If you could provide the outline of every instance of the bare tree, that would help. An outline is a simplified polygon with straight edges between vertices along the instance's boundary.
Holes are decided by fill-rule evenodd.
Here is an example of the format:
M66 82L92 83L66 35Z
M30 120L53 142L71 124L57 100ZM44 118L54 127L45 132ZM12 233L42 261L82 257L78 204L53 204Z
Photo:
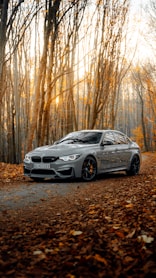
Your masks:
M5 148L8 148L8 156L6 150L1 148L0 151L0 157L5 155L6 160L19 162L21 158L21 143L20 139L21 135L20 125L21 107L20 108L21 100L21 94L20 89L21 78L19 66L18 47L20 48L20 44L24 41L24 36L32 21L34 17L38 11L32 1L27 7L26 7L23 0L17 1L1 1L0 6L0 104L5 108L0 110L0 142L2 146L5 145ZM22 64L20 60L21 66L22 68Z
M65 18L68 27L67 40L64 45L64 52L63 59L66 59L67 65L63 68L66 70L68 77L68 81L69 94L67 104L67 117L68 121L67 125L69 125L69 121L73 122L72 118L75 117L73 112L71 115L74 106L73 95L73 68L76 39L76 34L82 19L79 20L80 11L85 9L86 1L79 1L65 2L61 1L46 1L46 15L44 21L44 40L43 51L39 67L38 73L38 77L35 88L35 99L32 117L32 122L29 135L28 145L28 149L31 149L34 137L36 144L43 144L44 140L48 141L48 137L49 119L52 95L52 92L55 91L55 86L56 82L60 76L60 72L58 72L58 78L56 75L55 77L56 71L54 63L57 55L56 51L57 49L56 43L58 38L59 33L59 29ZM70 60L71 64L69 66L69 56ZM71 14L74 18L72 20ZM61 9L59 8L62 3ZM69 18L66 18L68 14Z
M142 130L144 143L144 147L146 151L152 150L154 147L155 136L154 132L156 124L155 109L155 87L152 80L151 76L151 72L147 72L148 66L144 68L146 69L135 69L132 74L133 80L133 87L137 94L139 98L140 102L140 111Z
M88 102L86 105L86 117L88 120L86 127L94 128L98 122L98 116L103 114L106 107L109 101L111 107L111 114L109 110L111 118L110 126L113 127L115 120L115 101L120 79L119 78L119 72L120 56L122 36L122 32L128 10L129 1L126 0L121 3L116 0L110 1L97 1L97 20L95 26L94 48L92 60L89 71L88 78ZM90 105L90 95L91 94L92 102Z

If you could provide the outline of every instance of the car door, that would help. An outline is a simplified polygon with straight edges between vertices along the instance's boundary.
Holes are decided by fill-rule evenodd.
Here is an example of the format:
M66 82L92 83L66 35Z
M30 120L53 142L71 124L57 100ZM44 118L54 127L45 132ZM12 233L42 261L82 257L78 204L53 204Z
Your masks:
M112 170L115 168L118 163L118 158L116 152L116 145L114 135L112 131L106 131L104 134L101 144L100 156L101 162L101 171Z
M130 143L127 136L119 132L115 132L114 134L116 145L116 155L118 156L118 160L117 167L122 168L126 167L128 162L129 161L131 156Z

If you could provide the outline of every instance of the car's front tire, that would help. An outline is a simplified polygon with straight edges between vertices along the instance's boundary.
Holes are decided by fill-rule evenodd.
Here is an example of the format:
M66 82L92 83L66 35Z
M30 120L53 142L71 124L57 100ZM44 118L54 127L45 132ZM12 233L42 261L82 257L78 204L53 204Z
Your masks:
M95 159L93 158L95 157L89 156L87 157L86 157L83 163L82 169L82 173L81 177L83 181L90 181L94 180L97 174L97 163Z
M126 171L127 173L127 175L133 176L138 174L140 169L140 159L138 155L134 155L134 157L133 157L131 162L130 169Z

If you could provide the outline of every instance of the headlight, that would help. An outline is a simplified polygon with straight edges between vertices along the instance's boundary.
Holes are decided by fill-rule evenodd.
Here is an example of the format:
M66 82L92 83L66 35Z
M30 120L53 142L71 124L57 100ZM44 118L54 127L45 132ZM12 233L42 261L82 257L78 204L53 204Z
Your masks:
M27 163L31 162L31 157L29 155L25 155L25 162L29 162Z
M80 154L73 154L71 155L59 157L59 159L65 161L65 162L69 161L73 161L79 158L80 156Z

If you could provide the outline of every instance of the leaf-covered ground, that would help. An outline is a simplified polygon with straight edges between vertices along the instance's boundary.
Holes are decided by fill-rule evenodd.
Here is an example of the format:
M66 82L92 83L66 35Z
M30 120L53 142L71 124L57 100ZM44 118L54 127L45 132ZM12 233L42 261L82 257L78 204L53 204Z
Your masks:
M77 186L77 189L65 196L56 196L50 199L45 199L40 203L33 206L16 210L7 210L3 209L0 213L0 277L22 278L33 277L31 278L66 277L64 278L85 277L89 278L96 277L108 277L119 278L130 277L140 278L144 277L148 278L152 278L156 277L156 153L149 153L143 161L141 171L139 175L134 177L128 177L123 174L116 174L99 178L94 182L88 183L81 187ZM22 165L11 165L0 163L0 186L1 190L5 187L11 186L15 188L24 182L30 186L28 179L24 178L22 172Z

